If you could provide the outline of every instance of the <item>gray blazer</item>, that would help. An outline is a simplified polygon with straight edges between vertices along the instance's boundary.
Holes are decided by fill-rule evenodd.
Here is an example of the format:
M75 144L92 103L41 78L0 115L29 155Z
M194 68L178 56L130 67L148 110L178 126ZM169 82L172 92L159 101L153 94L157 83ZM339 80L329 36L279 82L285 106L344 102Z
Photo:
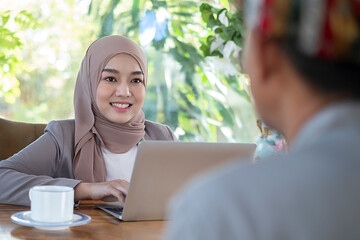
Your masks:
M0 203L23 205L29 205L30 201L28 196L28 192L31 187L38 185L60 185L74 187L81 181L74 179L72 164L75 150L74 146L75 120L69 120L51 121L47 126L43 135L31 144L16 154L6 160L0 161ZM145 121L145 135L143 140L159 140L176 141L176 137L172 131L168 126L149 121Z

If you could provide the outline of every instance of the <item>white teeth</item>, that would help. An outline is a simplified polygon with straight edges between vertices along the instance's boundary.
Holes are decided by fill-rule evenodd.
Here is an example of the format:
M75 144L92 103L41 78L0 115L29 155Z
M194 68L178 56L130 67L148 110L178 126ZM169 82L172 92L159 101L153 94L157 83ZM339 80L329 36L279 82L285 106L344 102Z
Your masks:
M120 108L126 108L130 106L130 104L122 104L112 103L112 105L117 107Z

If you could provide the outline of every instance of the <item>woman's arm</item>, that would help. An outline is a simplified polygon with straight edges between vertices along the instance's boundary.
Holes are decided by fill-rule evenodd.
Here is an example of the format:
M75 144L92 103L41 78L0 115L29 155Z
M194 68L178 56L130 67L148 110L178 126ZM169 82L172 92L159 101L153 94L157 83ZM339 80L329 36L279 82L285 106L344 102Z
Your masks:
M73 122L69 121L62 121L61 125L58 121L53 121L46 127L47 131L38 139L15 155L6 160L0 161L0 203L23 205L30 205L30 201L28 195L30 188L37 185L59 185L72 187L75 191L75 201L87 199L110 201L123 201L127 193L128 186L128 182L124 180L116 180L108 182L94 183L84 183L80 180L75 180L73 174L72 166L73 152Z
M28 192L31 187L38 185L60 185L74 187L81 181L73 179L72 169L72 165L71 161L66 161L59 156L62 154L54 137L48 132L47 132L31 144L16 154L6 160L0 161L0 202L9 204L26 205L30 204Z
M124 203L128 190L129 183L125 180L116 180L111 181L107 182L91 183L82 182L78 184L75 188L75 201L77 201L85 199L100 200L112 202L117 201Z

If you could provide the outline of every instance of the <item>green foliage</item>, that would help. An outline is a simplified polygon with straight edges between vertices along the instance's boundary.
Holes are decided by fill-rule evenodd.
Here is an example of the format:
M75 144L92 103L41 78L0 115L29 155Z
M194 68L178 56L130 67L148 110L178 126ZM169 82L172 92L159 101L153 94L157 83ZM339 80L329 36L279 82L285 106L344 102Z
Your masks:
M166 37L160 40L151 40L151 46L163 54L155 57L148 53L150 78L144 109L147 118L152 120L166 123L177 130L181 140L228 141L252 141L256 135L255 120L247 88L248 80L242 75L235 60L242 46L244 33L242 17L240 12L230 12L230 3L226 0L221 1L222 5L215 6L208 3L204 3L200 5L198 1L158 0L135 0L130 8L126 8L123 3L116 5L108 4L107 10L103 10L104 14L109 12L114 13L114 22L109 23L102 14L101 29L112 26L112 33L125 35L139 41L140 37L139 24L141 17L146 11L168 13L167 22ZM179 73L171 81L170 87L162 73L166 69L165 56L171 56L180 66ZM224 69L213 69L220 62ZM97 0L93 0L92 5L100 6ZM116 9L128 9L116 13ZM152 79L157 79L156 83L152 83ZM99 36L103 36L103 32L99 32ZM99 7L96 12L101 12Z
M87 7L83 1L72 0L60 1L44 1L38 0L27 2L14 0L14 4L9 3L9 9L17 9L11 11L10 19L5 27L15 34L22 44L16 49L11 51L9 55L18 59L22 65L17 64L11 76L16 79L17 84L15 89L21 89L21 96L17 97L11 93L12 102L6 101L5 97L0 97L0 116L19 121L36 122L48 122L55 119L73 118L73 92L77 73L86 49L95 38L94 31L98 32L99 28L90 22L86 14ZM2 83L7 86L16 81L10 81L6 78L1 78ZM6 60L7 65L12 61Z
M102 24L100 32L100 37L101 37L113 34L112 33L112 32L114 21L114 10L116 6L120 3L120 0L111 0L109 6L108 10L106 11L102 17L102 22L105 24Z
M0 40L1 75L11 71L12 80L8 82L9 75L0 79L0 94L11 96L8 100L17 104L4 104L4 100L0 98L0 110L5 109L12 119L39 122L47 122L53 119L73 117L72 96L77 72L86 48L93 40L104 35L115 34L127 36L142 45L148 58L149 78L145 103L143 108L147 119L169 124L184 141L254 141L257 132L255 118L247 88L248 82L235 60L242 46L243 28L241 15L233 11L234 8L228 0L207 1L206 5L198 1L161 0L135 0L131 1L111 0L92 0L89 5L83 1L72 0L62 1L39 1L34 5L24 5L31 15L26 12L3 12L1 16L1 33L7 33ZM164 38L151 37L144 43L144 35L140 30L140 23L146 12L151 12L166 20L167 25L163 32ZM17 26L16 31L12 28L7 27L8 22L12 22ZM19 83L21 88L21 98L16 98L19 94ZM27 31L35 26L37 30ZM37 29L41 22L42 30ZM34 18L39 22L34 24Z
M15 103L16 98L20 96L19 80L17 79L16 74L21 72L25 70L25 65L21 58L20 51L23 45L20 39L17 35L19 31L38 27L38 23L31 13L24 10L17 13L9 11L0 12L0 36L1 34L0 43L0 98L4 98L7 103ZM16 24L17 30L11 30L8 26L12 21Z
M25 10L21 10L15 17L14 20L18 25L20 30L33 29L40 27L40 25L34 16L29 12Z
M201 49L205 57L206 56L218 56L223 57L223 55L220 51L216 49L211 52L211 46L218 37L225 41L220 45L223 47L230 41L234 42L237 46L242 47L243 43L243 37L245 33L243 21L240 12L233 13L229 12L226 8L216 8L206 3L202 3L200 7L201 16L203 21L207 23L207 27L213 30L213 33L208 35L206 42L202 42Z

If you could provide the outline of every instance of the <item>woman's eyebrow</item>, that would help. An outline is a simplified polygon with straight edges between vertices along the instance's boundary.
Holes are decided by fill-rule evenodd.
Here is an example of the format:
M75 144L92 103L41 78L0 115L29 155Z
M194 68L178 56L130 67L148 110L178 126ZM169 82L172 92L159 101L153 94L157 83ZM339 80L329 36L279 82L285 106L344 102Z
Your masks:
M101 71L103 72L108 72L115 73L119 73L119 71L115 69L112 69L106 68Z
M120 72L118 70L109 68L106 68L102 70L102 72L106 72L115 73L119 74ZM135 71L130 73L132 74L130 75L143 75L145 74L141 71Z
M135 71L130 74L132 75L144 75L142 71Z

